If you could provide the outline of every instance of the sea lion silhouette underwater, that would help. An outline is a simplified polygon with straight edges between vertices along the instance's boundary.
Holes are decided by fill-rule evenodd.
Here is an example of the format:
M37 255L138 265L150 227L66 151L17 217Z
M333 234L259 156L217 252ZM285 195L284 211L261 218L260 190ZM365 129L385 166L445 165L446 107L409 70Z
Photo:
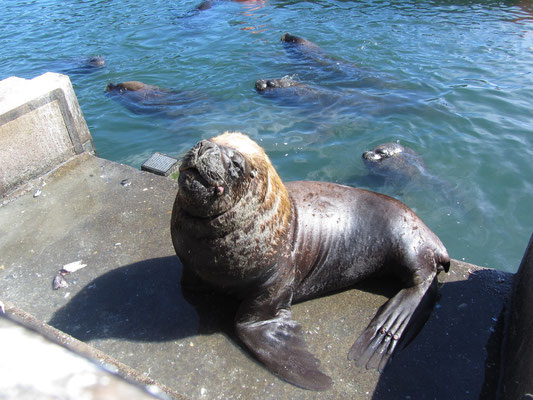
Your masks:
M115 100L131 111L136 114L145 114L170 118L180 117L184 115L199 114L208 111L211 106L211 99L200 92L194 91L175 91L137 81L128 81L117 84L109 83L104 91Z
M350 112L365 114L386 114L394 112L401 112L418 111L424 106L422 98L415 93L395 89L374 73L362 69L349 62L334 59L328 55L317 45L303 38L285 32L281 39L289 53L297 56L306 63L306 67L298 66L295 74L273 79L260 79L255 82L255 89L262 96L280 101L283 105L296 106L317 106L324 107L335 106Z
M45 70L70 75L80 75L91 74L105 68L106 64L104 57L98 56L83 57L63 59L57 60L47 65Z
M190 10L182 16L179 18L184 18L191 17L197 15L201 12L211 9L216 3L220 3L224 1L222 0L202 0L197 6ZM244 3L255 2L260 0L232 0L233 2Z
M371 91L345 90L333 89L297 80L289 76L280 78L268 79L260 79L255 82L254 88L261 96L288 107L298 107L305 111L320 112L329 107L336 110L336 113L344 113L360 115L387 115L395 113L422 112L426 106L421 99L414 95L404 92L375 93Z
M357 177L352 183L395 196L401 195L403 200L409 203L411 207L425 209L429 207L436 207L442 214L460 221L477 221L476 224L484 225L484 218L476 202L467 197L459 187L457 182L451 182L440 176L433 173L427 168L422 156L412 149L395 142L382 143L371 150L364 151L361 157L368 172L367 176Z
M387 86L386 81L378 74L370 69L361 67L354 63L338 58L333 57L325 52L320 46L304 38L286 32L281 37L281 41L288 55L297 62L298 74L307 80L311 80L341 82L349 87L366 87L381 88Z
M450 259L444 246L435 234L404 204L390 197L369 191L331 183L304 181L283 183L262 148L242 133L226 133L211 139L199 142L187 153L180 168L179 187L172 213L171 232L174 247L183 267L182 290L205 285L233 295L241 300L235 321L237 335L247 347L270 371L294 385L313 390L327 390L332 384L331 378L321 371L318 360L307 348L301 326L291 315L291 303L308 299L336 290L345 289L370 277L395 277L405 286L381 308L348 352L348 358L360 366L382 370L394 353L406 346L422 327L429 316L437 297L437 275L441 270L449 271Z
M402 184L413 180L420 180L422 177L429 178L433 176L427 172L424 160L420 155L410 148L394 142L389 142L376 146L374 149L365 151L362 156L365 165L371 173L382 178Z
M327 107L338 103L345 99L343 95L333 91L311 85L294 79L288 76L278 79L260 79L255 82L255 90L264 97L278 101L285 105L292 106L316 106Z

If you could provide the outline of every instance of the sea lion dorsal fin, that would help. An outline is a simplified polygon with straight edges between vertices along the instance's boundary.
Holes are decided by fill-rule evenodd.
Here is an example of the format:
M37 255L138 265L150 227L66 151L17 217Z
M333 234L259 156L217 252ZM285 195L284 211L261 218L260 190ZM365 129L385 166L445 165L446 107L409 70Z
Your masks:
M259 296L251 300L246 300L242 303L237 316L236 330L239 337L253 354L272 372L287 381L302 388L321 391L329 389L332 385L332 379L319 370L320 362L307 348L300 324L293 319L288 304L282 308L275 307L269 300L269 304L262 303Z

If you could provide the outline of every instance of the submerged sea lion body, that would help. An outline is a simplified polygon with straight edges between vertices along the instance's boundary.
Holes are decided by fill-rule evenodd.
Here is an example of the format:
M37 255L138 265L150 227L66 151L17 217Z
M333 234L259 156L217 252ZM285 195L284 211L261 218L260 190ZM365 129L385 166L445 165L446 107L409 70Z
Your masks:
M384 86L382 80L370 71L362 68L351 62L330 56L318 45L304 38L287 33L283 33L281 41L290 55L302 62L304 68L300 68L299 73L313 79L328 79L343 82L350 87L380 87Z
M120 83L109 83L105 90L107 93L129 110L137 114L161 115L167 117L176 117L187 114L198 114L204 112L209 102L206 97L196 92L190 91L184 91L180 92L153 85L146 84L139 81L127 81Z
M277 79L260 79L256 81L255 86L256 91L265 97L279 100L286 105L293 106L316 106L327 107L345 99L338 94L323 88L318 87L294 80L288 77L284 77Z
M47 70L57 71L58 72L69 75L81 75L90 74L98 71L106 67L105 59L100 56L92 56L90 57L84 57L80 58L59 60L47 66Z
M394 113L405 113L419 110L425 105L418 101L408 98L404 94L400 95L390 93L386 95L356 90L337 90L322 86L306 83L287 77L276 79L260 79L255 82L255 90L264 97L278 101L285 106L298 107L315 112L323 112L329 107L335 110L335 115L345 113L351 115L384 115Z
M425 164L421 156L413 150L398 143L391 142L378 145L374 149L366 151L361 155L364 163L373 174L380 175L388 179L398 181L402 183L425 176L430 177L426 170Z
M324 390L331 386L332 380L319 369L319 362L307 349L300 325L292 319L290 308L292 302L317 296L333 290L344 288L371 276L381 275L396 276L406 287L384 305L349 351L348 358L368 367L383 368L393 352L412 337L427 319L436 296L436 275L440 270L449 268L449 257L442 243L407 206L388 196L331 183L302 181L283 184L263 150L247 136L237 133L227 133L195 145L185 157L180 169L179 188L172 215L171 230L174 246L184 268L182 282L184 286L200 281L236 296L242 300L236 319L236 332L249 350L273 372L291 383L307 389Z

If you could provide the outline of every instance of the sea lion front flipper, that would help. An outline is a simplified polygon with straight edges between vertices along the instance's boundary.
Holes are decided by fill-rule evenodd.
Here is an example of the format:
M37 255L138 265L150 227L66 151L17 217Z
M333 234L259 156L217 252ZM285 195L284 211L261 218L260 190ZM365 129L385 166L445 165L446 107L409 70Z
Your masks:
M279 300L274 302L271 297L259 296L243 301L237 314L236 330L239 337L253 354L273 373L293 384L306 389L317 390L325 390L331 387L332 379L319 370L320 361L311 353L307 349L300 324L291 318L290 301L292 297L287 288L285 295L281 295L288 301L279 301L280 296L275 297Z
M352 346L348 354L348 360L355 360L359 367L366 366L367 369L377 369L382 372L394 352L403 349L416 336L427 320L433 308L438 296L438 284L436 276L418 285L401 290L378 310L377 314Z

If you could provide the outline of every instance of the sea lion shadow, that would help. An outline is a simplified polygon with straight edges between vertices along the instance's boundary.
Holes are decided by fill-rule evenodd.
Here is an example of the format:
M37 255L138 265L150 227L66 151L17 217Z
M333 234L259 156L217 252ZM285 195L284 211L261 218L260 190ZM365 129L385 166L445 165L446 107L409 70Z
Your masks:
M471 274L467 280L445 283L440 290L440 298L428 321L411 343L396 355L381 375L372 398L374 400L389 400L401 398L424 399L479 399L481 391L486 391L486 385L492 383L486 381L487 348L487 343L494 342L494 331L508 291L505 287L508 283L494 278L494 274L500 272L489 270L480 270Z
M176 255L175 256L149 259L112 270L98 277L88 284L63 307L57 310L48 324L84 342L98 339L113 338L151 342L174 340L200 334L208 334L214 332L226 331L227 321L231 308L227 306L228 300L221 298L213 300L212 296L203 296L193 307L183 296L180 283L182 266ZM229 320L233 322L233 313Z

